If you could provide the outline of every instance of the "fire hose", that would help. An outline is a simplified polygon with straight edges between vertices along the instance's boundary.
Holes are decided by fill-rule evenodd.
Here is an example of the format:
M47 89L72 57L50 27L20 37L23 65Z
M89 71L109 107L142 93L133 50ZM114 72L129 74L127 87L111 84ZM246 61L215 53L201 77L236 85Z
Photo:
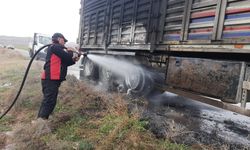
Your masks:
M49 44L47 45L46 45L38 49L34 55L32 56L31 60L30 60L24 75L22 82L18 91L16 95L16 96L11 104L3 114L1 115L0 120L10 111L16 102L21 93L22 90L26 80L28 74L31 66L33 62L33 61L39 52L45 48L50 46L51 45L53 44ZM79 53L75 52L80 56L81 55L85 56L88 54L86 53Z

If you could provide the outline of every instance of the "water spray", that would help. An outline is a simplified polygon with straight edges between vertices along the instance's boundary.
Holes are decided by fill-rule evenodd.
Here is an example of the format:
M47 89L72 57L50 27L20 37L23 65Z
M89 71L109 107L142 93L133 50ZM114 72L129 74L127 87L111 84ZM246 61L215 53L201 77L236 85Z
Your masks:
M93 54L89 54L87 59L89 59L96 64L106 69L111 72L115 75L123 78L124 79L124 83L125 85L128 89L127 93L129 94L136 95L147 95L152 89L154 82L152 76L152 74L146 69L141 66L137 65L136 65L128 60L113 57L109 55L101 56Z

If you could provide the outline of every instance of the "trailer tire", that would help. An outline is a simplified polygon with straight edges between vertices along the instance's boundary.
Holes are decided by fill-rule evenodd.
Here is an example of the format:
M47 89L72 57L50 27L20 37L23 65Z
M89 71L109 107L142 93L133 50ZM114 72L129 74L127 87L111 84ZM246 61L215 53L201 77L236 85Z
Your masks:
M125 78L125 84L128 89L127 94L137 95L140 96L144 95L145 96L149 94L153 88L153 82L151 78L147 74L144 70L140 69L135 72L135 73L127 75Z
M102 86L106 88L107 90L111 90L113 89L112 86L112 81L113 75L111 71L105 68L101 67L99 67L99 80Z
M82 70L80 72L80 79L85 79L97 81L99 78L98 66L93 62L89 59L87 58L83 58L82 63Z

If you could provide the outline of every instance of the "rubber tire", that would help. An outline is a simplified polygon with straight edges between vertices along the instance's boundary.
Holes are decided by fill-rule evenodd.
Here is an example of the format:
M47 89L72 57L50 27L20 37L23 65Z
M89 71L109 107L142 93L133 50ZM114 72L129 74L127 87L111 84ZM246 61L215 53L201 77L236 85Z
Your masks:
M99 78L98 66L91 61L91 60L87 58L83 58L82 63L83 67L83 71L82 69L80 73L80 78L83 79L85 79L97 81Z
M132 76L126 76L125 79L125 84L128 89L129 93L128 94L136 95L139 96L143 96L143 95L145 96L149 94L153 88L153 82L151 78L147 74L144 70L138 70L137 75L136 73L137 77L137 78L130 77ZM135 79L137 80L135 81L134 79Z

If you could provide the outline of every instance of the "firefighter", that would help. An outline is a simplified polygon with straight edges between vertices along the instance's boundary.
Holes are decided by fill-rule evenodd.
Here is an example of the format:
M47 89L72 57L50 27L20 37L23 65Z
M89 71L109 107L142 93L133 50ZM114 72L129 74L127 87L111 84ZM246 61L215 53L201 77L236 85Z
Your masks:
M57 97L59 88L62 82L62 81L66 80L65 78L67 74L67 67L72 65L76 63L75 62L79 60L79 56L75 55L74 54L71 48L67 48L64 46L67 41L67 39L60 33L54 33L52 37L52 44L48 49L46 59L41 77L42 90L43 94L43 100L40 107L38 114L38 118L44 119L44 120L48 119L50 115L53 111L56 105Z

